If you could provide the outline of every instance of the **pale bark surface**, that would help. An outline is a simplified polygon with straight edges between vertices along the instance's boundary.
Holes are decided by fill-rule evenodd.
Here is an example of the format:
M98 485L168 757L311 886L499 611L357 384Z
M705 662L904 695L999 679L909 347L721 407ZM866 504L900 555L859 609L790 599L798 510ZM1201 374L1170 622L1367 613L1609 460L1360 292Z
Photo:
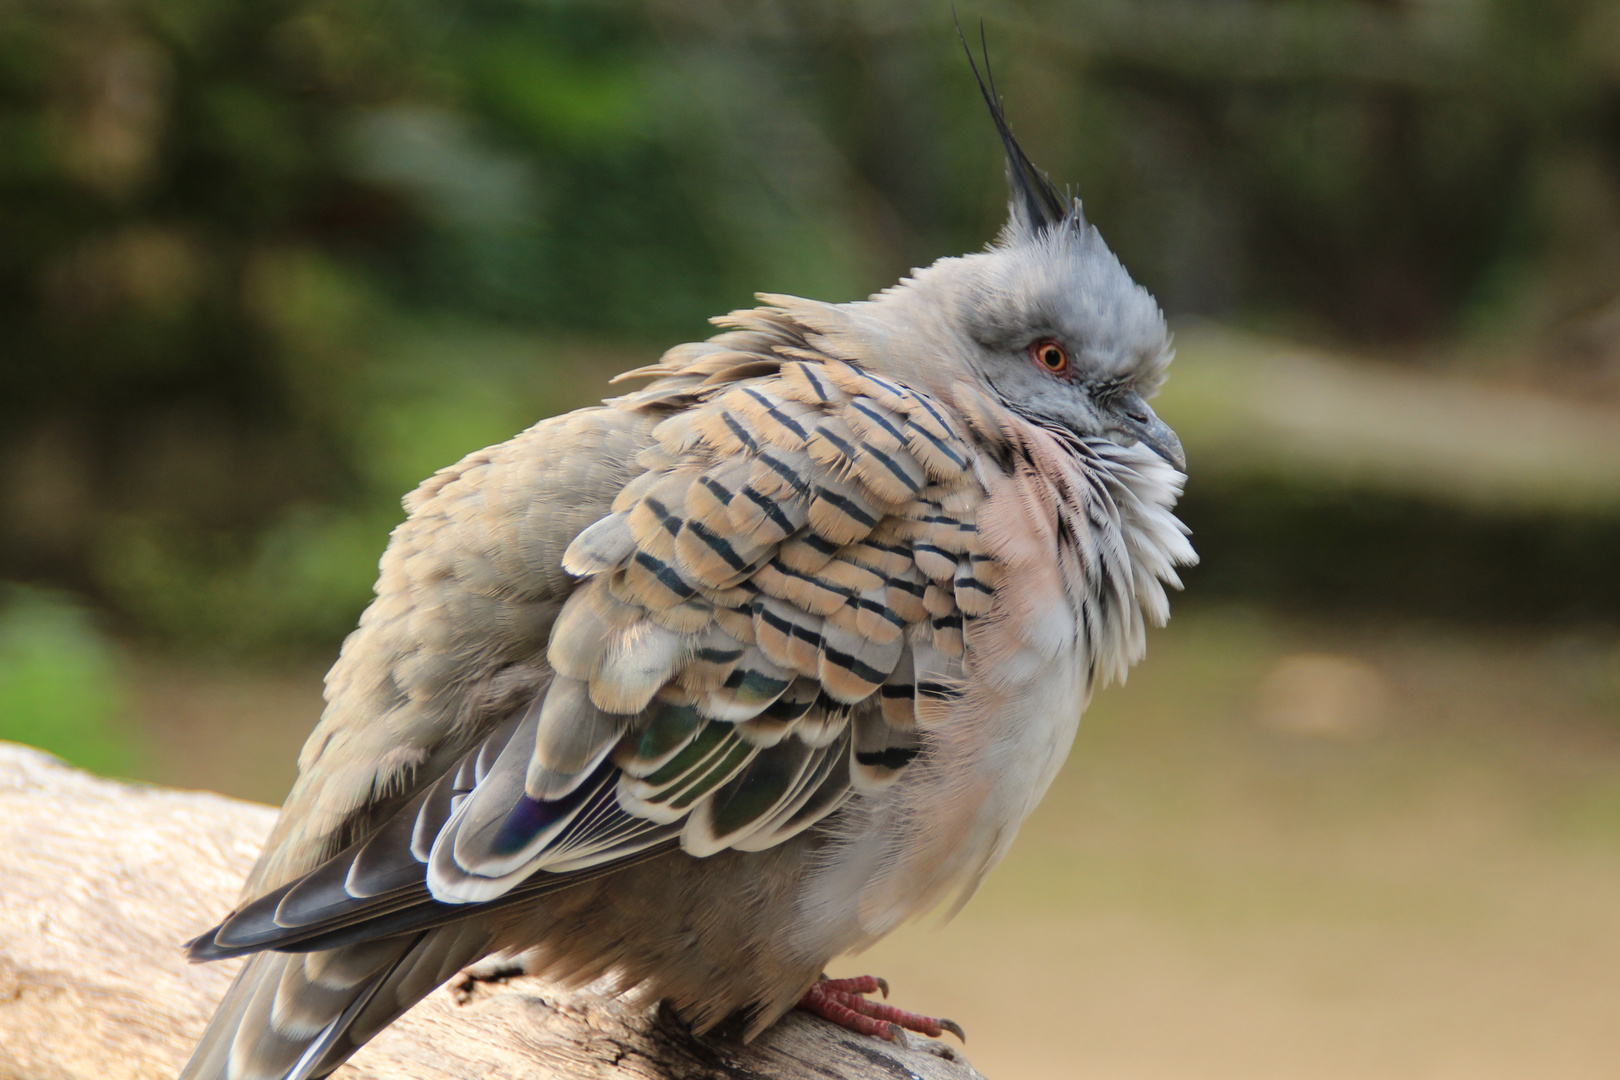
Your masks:
M273 809L209 794L135 786L92 777L26 747L0 743L0 1080L116 1080L174 1076L235 971L236 962L188 965L179 944L210 926L231 906L240 882L276 815ZM377 1080L555 1080L632 1078L774 1080L878 1077L914 1080L983 1080L953 1049L917 1037L911 1050L852 1034L805 1014L793 1013L748 1047L721 1036L698 1041L660 1010L588 990L570 991L523 976L503 983L477 983L469 995L440 988L360 1053L336 1076Z

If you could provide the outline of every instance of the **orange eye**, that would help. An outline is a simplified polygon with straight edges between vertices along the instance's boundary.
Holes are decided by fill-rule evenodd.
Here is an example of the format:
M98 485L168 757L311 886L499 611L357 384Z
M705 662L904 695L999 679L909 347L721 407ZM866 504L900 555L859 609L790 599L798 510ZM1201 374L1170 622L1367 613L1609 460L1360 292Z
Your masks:
M1070 363L1068 354L1060 344L1049 339L1036 342L1029 347L1029 352L1034 361L1046 370L1055 374L1061 374L1067 371Z

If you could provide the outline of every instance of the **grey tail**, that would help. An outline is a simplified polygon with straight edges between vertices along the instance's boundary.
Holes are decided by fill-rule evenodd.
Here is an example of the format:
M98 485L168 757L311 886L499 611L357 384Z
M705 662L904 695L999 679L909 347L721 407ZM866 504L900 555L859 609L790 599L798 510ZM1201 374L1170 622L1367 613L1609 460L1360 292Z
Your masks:
M316 1080L331 1073L366 1042L437 987L488 951L488 934L476 919L438 929L315 952L294 953L266 952L252 956L233 982L180 1076L180 1080Z
M1057 188L1046 173L1033 164L1013 134L994 84L982 18L980 24L981 50L984 66L982 75L958 19L956 25L958 35L1006 152L1009 190L1014 217L1022 217L1032 233L1039 234L1061 224L1073 214L1078 219L1078 207Z

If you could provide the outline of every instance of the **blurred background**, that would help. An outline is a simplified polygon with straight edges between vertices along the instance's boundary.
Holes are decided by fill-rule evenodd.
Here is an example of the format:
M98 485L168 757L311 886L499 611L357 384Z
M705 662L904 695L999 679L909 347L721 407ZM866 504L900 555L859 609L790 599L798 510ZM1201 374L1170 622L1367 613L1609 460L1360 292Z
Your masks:
M1002 869L954 924L908 929L841 970L880 970L909 1007L951 1015L970 1031L972 1059L990 1077L1609 1077L1620 1054L1620 6L1610 0L988 0L961 13L985 20L1007 112L1033 158L1084 197L1088 215L1173 319L1180 354L1159 411L1182 434L1192 466L1184 512L1204 561L1129 686L1098 695L1065 772ZM0 732L101 772L279 802L320 705L320 676L364 604L401 496L435 469L552 413L598 400L610 375L709 332L706 317L749 304L755 290L855 299L934 259L986 243L1004 216L1000 153L942 2L646 0L0 0Z

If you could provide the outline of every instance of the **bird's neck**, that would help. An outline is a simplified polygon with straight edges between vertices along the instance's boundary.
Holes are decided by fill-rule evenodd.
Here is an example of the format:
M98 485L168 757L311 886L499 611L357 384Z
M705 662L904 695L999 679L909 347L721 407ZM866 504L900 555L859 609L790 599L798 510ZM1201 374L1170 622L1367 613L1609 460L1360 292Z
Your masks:
M1088 667L1087 694L1098 684L1124 680L1128 668L1143 656L1147 624L1162 625L1169 615L1165 587L1180 588L1174 566L1196 563L1184 525L1171 513L1186 478L1143 445L1123 447L1101 438L1088 438L1023 416L965 380L949 389L949 405L965 419L981 452L978 469L989 496L979 525L989 543L999 539L999 557L1012 564L1039 563L1051 568L1054 603L1060 594L1073 623L1073 645Z

